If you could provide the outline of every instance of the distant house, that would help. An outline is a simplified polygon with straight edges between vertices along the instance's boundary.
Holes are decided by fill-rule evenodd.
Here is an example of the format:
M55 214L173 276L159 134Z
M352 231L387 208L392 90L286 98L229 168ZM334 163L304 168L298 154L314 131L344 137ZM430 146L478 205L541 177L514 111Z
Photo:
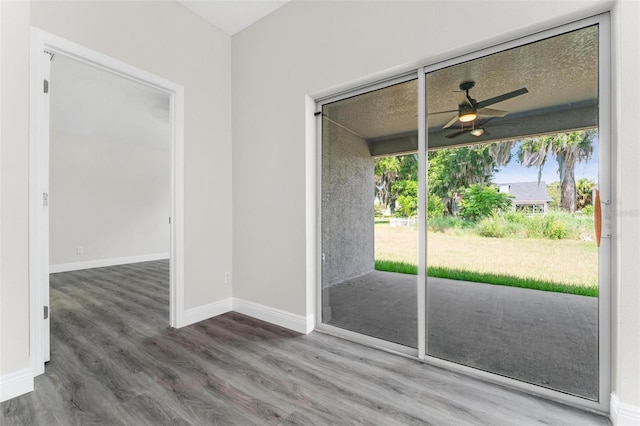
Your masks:
M549 207L549 202L553 200L548 193L545 181L535 182L499 183L494 184L501 193L508 193L514 197L512 204L515 211L520 211L529 214L543 214L547 212Z

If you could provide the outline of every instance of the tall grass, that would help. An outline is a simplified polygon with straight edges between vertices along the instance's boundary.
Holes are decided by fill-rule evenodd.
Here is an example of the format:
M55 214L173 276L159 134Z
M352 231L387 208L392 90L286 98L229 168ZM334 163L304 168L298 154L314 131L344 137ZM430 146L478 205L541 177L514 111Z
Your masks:
M500 238L528 238L557 240L561 239L590 240L594 239L593 222L593 217L586 215L572 214L560 211L552 211L542 215L533 215L529 216L518 212L510 212L485 218L478 222L475 229L478 235L485 237Z
M442 216L438 217L429 217L427 224L429 230L434 232L461 233L465 231L470 231L476 228L477 223L469 220L463 219L461 217L453 216Z
M595 236L592 214L572 214L562 211L551 211L543 215L529 215L519 212L509 212L484 218L478 221L466 220L459 217L448 216L428 218L427 226L430 231L456 235L472 233L483 237L500 238L524 238L557 240L562 239L587 240L593 240Z

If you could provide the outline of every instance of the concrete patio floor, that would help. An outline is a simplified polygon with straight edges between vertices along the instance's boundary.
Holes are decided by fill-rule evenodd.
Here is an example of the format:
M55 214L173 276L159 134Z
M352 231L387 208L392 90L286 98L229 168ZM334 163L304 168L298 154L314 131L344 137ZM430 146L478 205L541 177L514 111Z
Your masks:
M429 277L427 290L428 354L440 358L590 399L598 399L598 298L509 287ZM416 276L386 272L375 271L330 287L328 294L331 311L331 325L412 347L417 347L417 301Z

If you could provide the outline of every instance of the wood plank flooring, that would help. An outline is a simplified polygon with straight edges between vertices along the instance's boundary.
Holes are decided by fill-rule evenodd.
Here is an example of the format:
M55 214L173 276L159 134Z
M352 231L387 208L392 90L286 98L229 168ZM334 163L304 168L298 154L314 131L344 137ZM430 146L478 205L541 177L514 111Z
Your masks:
M180 329L169 328L168 262L161 261L51 275L51 359L45 374L36 378L35 392L1 403L0 424L5 425L302 425L349 425L353 424L394 425L416 424L425 425L608 425L606 418L476 380L462 375L315 332L305 336L235 313L229 313Z

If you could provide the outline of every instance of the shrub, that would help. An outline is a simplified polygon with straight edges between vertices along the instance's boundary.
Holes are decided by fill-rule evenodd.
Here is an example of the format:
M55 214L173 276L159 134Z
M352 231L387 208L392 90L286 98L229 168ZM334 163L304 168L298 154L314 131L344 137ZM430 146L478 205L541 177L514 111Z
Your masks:
M587 205L581 210L583 215L592 217L594 214L594 207L591 205Z
M528 216L520 212L509 212L504 214L504 218L512 225L518 225L522 227L521 231L526 238L573 239L577 239L590 240L593 227L593 220L591 216L585 215L575 215L562 211L551 211L544 215L532 215Z
M495 215L482 219L477 226L476 231L481 237L502 238L506 237L511 238L527 238L527 230L525 225L517 221L511 221L514 219L506 215Z
M521 212L512 211L508 211L503 214L504 219L510 223L525 224L528 222L529 218L527 215Z
M417 198L410 195L400 195L397 200L399 204L399 208L395 212L395 217L407 217L407 218L415 216L417 213Z
M510 208L513 196L505 193L500 193L497 188L475 184L469 187L464 193L463 198L460 203L460 212L463 218L474 220L478 220L498 212L503 212Z
M397 210L395 215L399 217L411 217L417 215L418 187L418 182L413 180L402 180L394 182L392 189L398 193L397 200L400 206Z
M459 230L471 228L475 226L475 223L464 220L458 217L452 216L442 216L438 217L429 217L427 225L429 230L436 232L444 232L448 230Z
M445 206L441 198L434 194L429 194L427 200L427 209L429 218L442 217L444 214Z
M506 222L503 218L490 217L486 217L479 222L477 229L479 235L484 237L499 238L504 238L507 234L507 229Z
M527 220L524 224L526 228L527 237L530 238L539 238L537 239L545 238L545 233L547 221L546 214L545 216L539 215L527 217Z
M457 234L471 232L483 237L500 238L506 238L567 239L584 240L588 241L594 239L593 220L591 216L570 213L562 211L552 211L544 215L527 215L522 212L509 212L494 214L484 218L477 222L452 216L430 217L427 224L430 231Z
M554 239L555 240L567 238L569 234L566 224L563 221L556 219L552 216L550 216L546 224L545 232L545 236L550 239Z

